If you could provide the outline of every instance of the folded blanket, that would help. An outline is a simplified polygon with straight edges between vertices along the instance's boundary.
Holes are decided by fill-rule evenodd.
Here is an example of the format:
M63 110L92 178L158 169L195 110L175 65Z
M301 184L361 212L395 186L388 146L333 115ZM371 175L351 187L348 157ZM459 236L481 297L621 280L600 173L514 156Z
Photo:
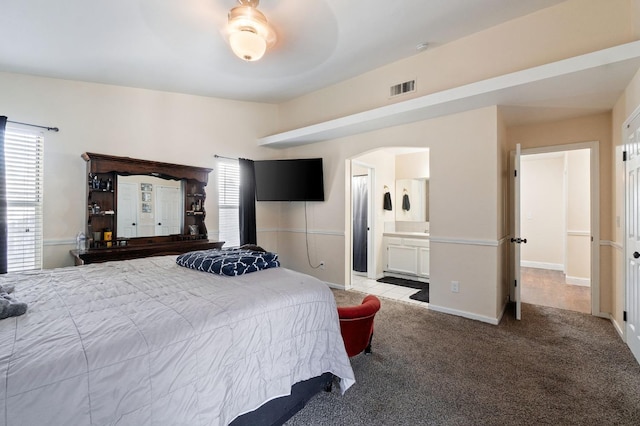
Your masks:
M179 256L176 261L178 265L201 271L222 275L235 276L280 266L277 253L268 252L262 252L240 249L218 250L220 249L211 249L185 253Z
M8 294L14 291L14 285L0 285L0 319L2 319L14 316L18 316L22 315L26 312L27 308L27 303L17 301L17 300Z

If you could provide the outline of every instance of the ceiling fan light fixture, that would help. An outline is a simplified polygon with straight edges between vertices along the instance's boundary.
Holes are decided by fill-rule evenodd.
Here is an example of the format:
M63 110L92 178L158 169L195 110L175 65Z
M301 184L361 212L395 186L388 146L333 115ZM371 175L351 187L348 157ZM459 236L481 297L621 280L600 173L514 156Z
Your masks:
M266 50L267 44L265 40L253 31L246 29L232 32L229 37L229 41L232 51L240 58L247 61L255 61L261 59Z
M231 9L228 15L228 23L227 30L229 43L233 52L240 58L246 61L255 61L260 59L266 51L266 49L274 44L276 40L275 32L269 24L264 14L257 9L260 0L237 0L241 4Z

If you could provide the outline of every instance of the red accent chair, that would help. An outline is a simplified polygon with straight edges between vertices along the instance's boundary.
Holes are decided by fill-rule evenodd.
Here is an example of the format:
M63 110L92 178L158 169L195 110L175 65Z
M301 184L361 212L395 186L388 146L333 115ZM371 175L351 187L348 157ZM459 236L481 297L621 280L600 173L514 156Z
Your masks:
M344 341L346 351L348 356L352 357L364 351L366 355L371 353L371 344L374 326L374 317L380 308L380 301L375 295L367 295L359 306L338 307L338 314L340 322L341 333Z

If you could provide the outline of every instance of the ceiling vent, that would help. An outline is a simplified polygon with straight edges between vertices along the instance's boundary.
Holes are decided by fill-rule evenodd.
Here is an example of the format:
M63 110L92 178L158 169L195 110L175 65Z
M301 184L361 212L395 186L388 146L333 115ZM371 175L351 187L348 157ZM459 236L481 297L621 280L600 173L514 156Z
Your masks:
M390 97L393 97L412 92L416 92L416 80L415 79L397 84L390 87Z

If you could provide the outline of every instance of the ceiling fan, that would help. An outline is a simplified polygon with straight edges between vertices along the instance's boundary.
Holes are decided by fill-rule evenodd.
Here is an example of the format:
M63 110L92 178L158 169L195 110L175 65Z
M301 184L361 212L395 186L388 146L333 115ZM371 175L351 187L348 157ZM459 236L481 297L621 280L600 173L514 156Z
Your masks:
M231 9L228 14L227 35L228 41L232 50L236 56L246 61L256 61L263 57L268 47L271 47L276 43L277 37L274 29L268 22L264 14L257 9L260 0L238 0L239 5Z

